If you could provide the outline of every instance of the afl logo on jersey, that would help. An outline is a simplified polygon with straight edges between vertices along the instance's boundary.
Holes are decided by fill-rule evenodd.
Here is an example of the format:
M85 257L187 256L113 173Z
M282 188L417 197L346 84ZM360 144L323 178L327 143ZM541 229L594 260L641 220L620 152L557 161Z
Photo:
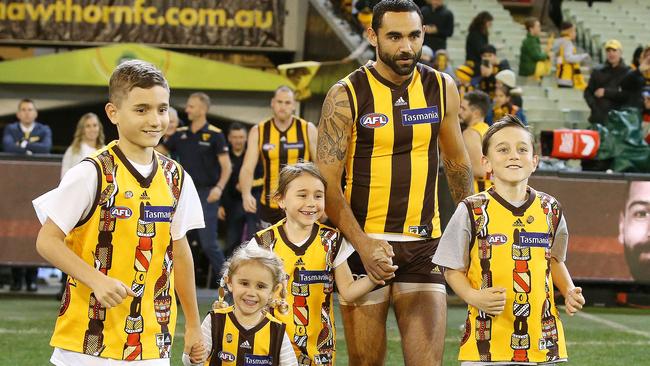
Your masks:
M273 150L275 148L275 144L270 143L266 143L262 145L262 150L267 151Z
M234 362L236 358L235 357L232 353L222 351L218 353L218 358L224 361L230 362Z
M487 240L490 245L500 245L504 244L508 241L508 237L506 235L502 234L492 234L488 235Z
M132 216L132 211L130 208L126 207L117 206L111 208L110 211L111 216L115 217L117 219L126 219Z
M388 118L386 115L379 113L370 113L362 116L360 122L363 127L370 128L377 128L385 126L388 122Z

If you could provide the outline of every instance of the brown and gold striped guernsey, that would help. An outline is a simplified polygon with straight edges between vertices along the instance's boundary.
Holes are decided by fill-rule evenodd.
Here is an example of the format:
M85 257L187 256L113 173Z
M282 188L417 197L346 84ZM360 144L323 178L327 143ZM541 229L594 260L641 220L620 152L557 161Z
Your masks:
M270 314L266 314L264 319L259 324L252 328L246 329L239 323L234 315L234 306L223 309L216 309L210 312L211 320L211 326L212 346L209 359L203 365L208 366L236 366L259 365L278 365L286 326Z
M442 74L425 65L418 64L409 80L398 86L383 78L370 63L353 72L338 83L345 87L351 102L354 124L346 164L346 183L345 196L360 225L366 233L393 233L428 238L441 236L437 197L438 185L438 136L440 125L445 115L446 103L445 79Z
M283 166L290 164L294 164L301 160L308 161L312 160L309 151L308 122L293 115L291 125L284 131L280 131L276 126L272 118L258 124L259 134L259 150L264 170L264 179L262 195L260 199L262 205L275 209L279 208L276 202L271 199L278 185L279 175Z

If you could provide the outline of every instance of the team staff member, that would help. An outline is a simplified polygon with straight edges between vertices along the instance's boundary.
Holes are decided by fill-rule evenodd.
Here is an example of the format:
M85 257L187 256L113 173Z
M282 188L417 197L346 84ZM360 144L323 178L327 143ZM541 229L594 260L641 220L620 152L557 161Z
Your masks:
M284 218L284 213L272 198L277 188L279 176L282 167L302 161L312 161L316 151L317 129L313 124L294 115L295 107L295 96L293 90L286 86L280 86L275 92L271 101L272 117L258 124L250 130L248 144L239 178L244 210L251 213L257 212L261 228L266 228ZM262 194L260 199L258 212L257 201L251 192L255 168L260 158L264 169Z
M327 181L326 208L330 219L353 245L361 257L347 259L351 269L356 276L370 275L374 280L383 279L388 282L355 302L341 305L350 365L383 365L386 352L386 317L392 298L401 336L405 365L441 365L446 323L446 299L444 279L439 269L430 262L441 233L437 196L439 147L453 199L457 202L471 193L472 176L468 154L464 146L458 120L459 98L455 84L451 77L419 63L424 33L420 10L411 0L384 0L374 7L372 28L368 29L370 43L377 47L377 60L358 69L332 87L325 100L319 125L318 164ZM346 170L345 193L341 189L340 182L344 166Z
M216 281L225 260L224 255L217 243L217 228L218 222L217 215L220 199L231 173L231 164L228 153L228 147L224 135L220 129L207 122L207 114L210 104L210 97L204 93L198 92L190 95L185 108L190 124L189 126L179 127L176 132L158 147L164 153L172 152L177 155L179 161L193 178L201 201L205 224L205 228L197 230L200 243L203 250L210 262L213 275L211 282Z

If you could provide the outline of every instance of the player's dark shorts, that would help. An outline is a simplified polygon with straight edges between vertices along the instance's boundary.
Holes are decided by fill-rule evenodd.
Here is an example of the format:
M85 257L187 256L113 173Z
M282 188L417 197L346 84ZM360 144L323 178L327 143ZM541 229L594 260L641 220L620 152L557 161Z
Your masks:
M420 283L424 284L431 283L445 285L444 275L441 268L432 263L432 258L435 253L439 242L439 238L414 241L390 241L388 242L393 248L395 255L392 263L398 266L395 277L387 282L386 285L393 283ZM367 275L358 253L354 252L348 259L348 264L355 279Z

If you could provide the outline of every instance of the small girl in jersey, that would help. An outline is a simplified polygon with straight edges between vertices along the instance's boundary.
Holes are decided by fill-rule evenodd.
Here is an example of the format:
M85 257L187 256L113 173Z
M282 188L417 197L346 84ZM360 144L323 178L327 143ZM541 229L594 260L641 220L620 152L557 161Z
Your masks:
M504 85L496 87L493 102L493 108L488 113L486 117L486 122L491 125L493 121L498 120L509 114L514 115L527 125L527 122L522 109L516 105L512 103L510 92L510 90L507 86Z
M283 259L285 271L288 275L288 294L287 299L290 311L286 314L275 314L279 319L287 324L287 331L292 342L300 365L335 365L335 333L333 303L334 279L340 296L350 303L371 290L376 286L367 276L355 281L345 259L353 252L353 248L343 238L338 230L319 223L318 219L324 214L326 182L313 163L297 163L283 168L280 174L278 188L274 198L285 212L286 218L268 228L257 233L249 245L255 244L270 249Z
M291 366L297 365L291 343L285 331L286 325L268 313L268 309L281 303L276 299L286 296L285 282L286 278L282 261L276 254L257 246L243 246L236 250L230 259L225 263L222 281L232 295L234 305L230 306L224 301L224 287L219 288L219 299L212 310L202 323L202 331L204 339L210 347L208 359L204 365L258 365ZM200 360L206 352L204 345L198 344L192 347L190 355L183 353L183 362L185 366L194 365L193 361Z

